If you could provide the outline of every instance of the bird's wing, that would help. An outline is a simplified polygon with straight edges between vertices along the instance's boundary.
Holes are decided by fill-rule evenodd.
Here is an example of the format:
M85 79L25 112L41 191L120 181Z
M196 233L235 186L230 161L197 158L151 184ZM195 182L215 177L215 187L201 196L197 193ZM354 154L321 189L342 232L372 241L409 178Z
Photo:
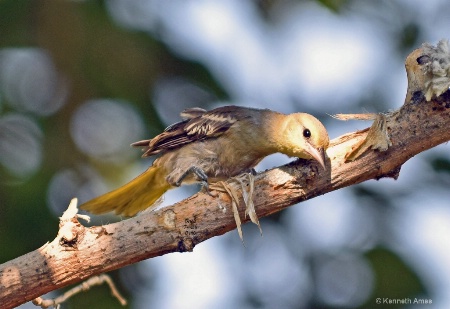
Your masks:
M201 116L205 113L208 112L204 109L196 107L192 108L188 108L184 110L180 113L181 118L182 118L185 120L192 119Z
M222 134L226 131L236 122L245 118L249 118L252 114L252 110L235 106L225 106L208 111L198 108L192 108L184 110L180 115L186 120L173 124L166 128L163 132L152 139L140 141L132 144L132 146L141 146L146 147L144 157L150 156L162 152L162 151L180 147L186 144L209 138L216 137Z

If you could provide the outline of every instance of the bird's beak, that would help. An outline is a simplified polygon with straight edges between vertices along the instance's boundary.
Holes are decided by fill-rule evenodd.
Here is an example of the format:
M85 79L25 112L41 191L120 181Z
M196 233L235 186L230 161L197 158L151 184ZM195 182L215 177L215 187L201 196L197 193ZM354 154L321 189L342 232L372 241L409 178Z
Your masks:
M313 146L308 143L308 149L306 149L306 150L311 157L315 160L322 166L324 170L326 170L325 163L325 152L323 148L315 149Z

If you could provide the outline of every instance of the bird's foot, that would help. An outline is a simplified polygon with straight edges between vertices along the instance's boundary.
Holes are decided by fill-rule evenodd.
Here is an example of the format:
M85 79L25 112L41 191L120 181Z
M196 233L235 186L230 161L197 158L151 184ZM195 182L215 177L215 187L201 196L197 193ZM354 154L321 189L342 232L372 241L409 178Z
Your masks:
M239 198L238 192L241 188L242 196L243 200L246 207L245 216L248 215L251 221L258 226L258 227L262 236L262 231L255 209L253 201L254 183L254 172L244 173L238 176L232 178L226 182L222 181L210 185L215 190L227 193L230 196L231 200L233 214L236 222L238 233L243 243L243 235L241 225L241 221L238 210ZM249 183L245 183L246 180Z
M245 216L248 215L251 221L258 226L258 227L262 236L262 231L257 214L255 208L253 200L254 185L256 172L253 168L251 172L242 174L236 177L236 178L239 183L241 187L245 205L246 205ZM247 185L244 183L245 177L249 181ZM245 189L248 185L248 190Z

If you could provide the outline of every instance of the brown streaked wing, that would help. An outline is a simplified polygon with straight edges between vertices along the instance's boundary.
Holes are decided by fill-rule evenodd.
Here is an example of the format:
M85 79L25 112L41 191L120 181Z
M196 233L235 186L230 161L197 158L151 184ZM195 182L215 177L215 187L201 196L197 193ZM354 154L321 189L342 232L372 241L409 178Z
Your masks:
M209 137L213 137L218 136L232 126L235 122L244 118L250 117L250 115L245 108L234 106L225 106L210 111L205 113L201 117L193 118L186 124L185 129L188 135L196 136L197 140L198 139Z
M134 143L133 146L148 146L143 155L145 157L160 153L162 151L180 147L186 144L211 137L217 137L227 130L237 121L244 118L250 117L249 113L244 112L246 109L234 106L225 106L206 112L199 108L187 109L181 113L182 117L188 119L181 122L176 123L166 128L166 130L152 139Z
M148 146L143 155L143 157L146 157L157 154L167 149L175 148L190 142L184 130L184 127L188 121L187 120L170 125L162 133L149 140Z

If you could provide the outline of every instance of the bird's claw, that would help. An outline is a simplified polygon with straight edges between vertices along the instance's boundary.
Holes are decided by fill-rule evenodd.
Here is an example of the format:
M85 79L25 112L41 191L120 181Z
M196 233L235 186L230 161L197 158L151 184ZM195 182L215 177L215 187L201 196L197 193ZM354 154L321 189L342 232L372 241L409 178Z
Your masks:
M213 194L210 189L209 186L208 182L206 181L202 181L201 184L202 188L208 195L212 197L216 197L218 196L217 194Z

